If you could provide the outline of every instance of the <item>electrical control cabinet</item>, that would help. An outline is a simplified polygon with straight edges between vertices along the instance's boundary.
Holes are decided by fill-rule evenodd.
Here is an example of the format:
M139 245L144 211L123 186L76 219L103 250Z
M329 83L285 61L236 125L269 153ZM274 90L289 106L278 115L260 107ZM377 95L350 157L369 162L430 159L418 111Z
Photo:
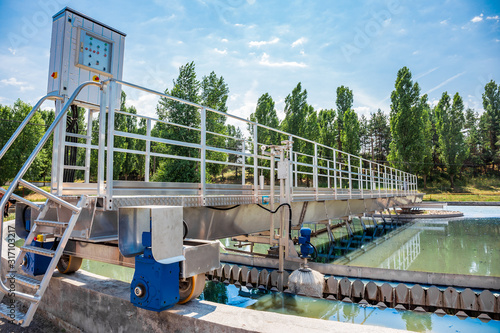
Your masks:
M47 93L55 92L62 96L70 96L81 83L88 81L101 81L111 78L122 79L124 51L125 34L93 19L70 8L66 7L53 16L53 23ZM84 88L77 98L75 103L90 108L100 106L100 91L98 87L92 86ZM114 92L117 107L120 104L120 90Z

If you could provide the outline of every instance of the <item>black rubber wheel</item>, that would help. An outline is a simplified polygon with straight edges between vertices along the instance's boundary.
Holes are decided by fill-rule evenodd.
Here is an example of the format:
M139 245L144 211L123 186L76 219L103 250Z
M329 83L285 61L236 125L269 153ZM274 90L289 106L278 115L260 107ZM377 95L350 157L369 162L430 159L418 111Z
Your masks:
M73 273L79 270L82 264L83 259L81 258L69 255L65 255L63 254L59 260L57 266L58 271L63 274L68 274Z
M205 285L205 273L188 278L183 281L179 281L179 289L180 299L178 303L181 304L187 303L187 302L200 296L204 289Z

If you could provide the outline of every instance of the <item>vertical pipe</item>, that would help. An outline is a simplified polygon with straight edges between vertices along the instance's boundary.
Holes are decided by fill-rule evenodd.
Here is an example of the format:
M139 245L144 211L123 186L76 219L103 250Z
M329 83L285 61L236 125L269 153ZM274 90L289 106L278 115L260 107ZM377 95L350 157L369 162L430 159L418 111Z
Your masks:
M318 158L317 143L314 143L314 153L313 164L314 162L313 169L313 182L315 190L315 194L316 202L319 198L319 193L318 174Z
M270 209L274 211L275 196L274 198L275 190L275 176L274 178L275 170L275 162L274 149L271 149L270 171L270 197L269 195L270 203ZM270 245L274 244L273 243L274 237L274 218L275 214L270 214Z
M334 149L333 154L333 161L334 167L333 165L334 173L334 187L335 199L337 199L337 173L336 168L337 170L336 156L336 152Z
M201 150L200 176L201 192L201 200L203 205L205 205L206 185L206 110L204 107L200 109L201 127L201 136L200 140Z
M57 142L58 140L57 149L58 153L57 154L57 158L56 169L57 177L56 175L57 188L56 195L61 196L63 191L64 160L66 141L66 121L61 121L58 125ZM65 95L64 100L65 104L68 99ZM67 111L62 109L58 111L60 112ZM54 139L56 136L54 134Z
M349 191L349 196L352 200L352 178L351 167L351 163L350 159L351 155L349 153L348 156L348 173Z
M146 121L146 138L147 136L146 144L145 165L145 182L149 182L150 172L150 161L151 141L150 139L151 135L152 124L150 119L149 117Z
M329 190L331 188L330 183L330 178L331 174L330 169L330 160L327 160L327 170L328 174L327 179L327 186Z
M295 171L294 176L295 185L296 187L300 186L298 184L298 175L297 168L298 170L297 161L297 153L294 153L294 160L295 164L294 167Z
M372 171L372 163L373 162L369 161L369 171L370 187L369 185L370 191L370 196L372 196L374 191L374 179Z
M90 174L90 166L91 148L90 149L91 142L92 128L93 114L93 110L89 109L88 108L87 127L87 136L86 140L85 157L85 178L84 182L89 184Z
M359 162L358 179L358 189L359 187L361 197L363 197L364 191L363 192L364 187L363 176L362 159L363 158L359 158Z
M245 176L246 170L245 166L246 162L246 158L243 154L242 156L242 186L244 186L246 182ZM246 151L246 143L244 138L241 142L242 142L241 152L244 154Z
M378 192L380 198L381 195L381 189L380 172L380 164L377 163L377 169L378 185Z
M117 88L117 84L115 81L111 81L109 85L108 95L109 99L108 118L107 126L108 130L107 141L107 150L106 191L106 195L107 209L112 210L113 186L113 172L114 150L114 126L116 102Z
M104 178L105 164L105 157L106 145L105 141L106 133L106 129L105 125L106 123L108 96L107 98L108 85L103 85L102 87L100 99L99 125L98 144L98 171L97 175L98 191L98 196L104 196L105 194Z
M59 155L60 135L61 127L60 123L55 129L53 136L53 153L52 158L51 181L51 192L58 195L59 183L58 179L59 175L58 169L59 161ZM61 112L62 104L63 102L60 100L55 100L55 117Z
M291 135L289 135L288 139L291 143L290 144L289 158L290 160L288 173L291 181L291 187L293 187L293 179L294 181L293 174L294 167L293 164L293 136Z
M254 203L258 203L259 190L258 187L258 139L257 141L258 136L257 134L258 128L258 124L256 123L252 126L254 127L253 136L253 169L254 176L253 174L254 186Z

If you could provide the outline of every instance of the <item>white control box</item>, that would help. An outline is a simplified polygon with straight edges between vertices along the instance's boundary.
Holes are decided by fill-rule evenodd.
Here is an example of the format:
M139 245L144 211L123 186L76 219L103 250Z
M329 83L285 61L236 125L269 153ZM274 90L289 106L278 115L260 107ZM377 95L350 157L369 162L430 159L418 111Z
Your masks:
M55 92L60 95L70 96L81 83L88 81L99 82L111 78L122 79L123 67L125 34L93 19L70 8L66 7L53 16L53 22L47 92ZM98 87L85 87L76 99L75 103L87 107L93 108L100 105L100 91ZM121 91L115 91L116 106L120 106L120 97Z

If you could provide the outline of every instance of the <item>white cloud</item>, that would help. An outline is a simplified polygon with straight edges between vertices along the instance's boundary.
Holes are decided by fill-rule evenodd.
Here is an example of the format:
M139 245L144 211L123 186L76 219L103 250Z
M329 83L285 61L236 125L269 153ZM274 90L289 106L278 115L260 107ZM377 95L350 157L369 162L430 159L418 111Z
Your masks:
M228 39L224 38L220 40L222 41L221 42L227 43L228 41Z
M280 39L276 37L276 38L273 39L268 41L253 41L249 42L249 46L252 47L259 47L265 45L269 45L278 43Z
M174 14L169 15L171 16L162 16L154 17L147 21L141 23L141 25L159 24L161 24L174 19L177 16Z
M26 83L28 82L17 81L17 79L13 77L12 77L8 79L4 79L0 80L0 84L4 86L20 87L19 88L21 92L22 92L30 90L34 90L34 86L30 84Z
M245 25L237 23L233 25L236 27L244 27Z
M9 53L10 51L12 55L15 55L16 54L16 50L14 49L9 47L8 49Z
M495 15L497 16L489 16L485 18L488 20L498 20L500 19L499 15Z
M500 39L495 39L495 42L500 42Z
M133 105L137 108L138 114L157 118L156 111L156 107L158 103L158 97L157 95L144 92L139 92L137 96L131 96L135 94L131 93L127 94L127 98L126 105L129 107Z
M267 53L263 53L263 54L260 61L259 60L259 64L266 66L273 67L288 67L303 68L307 67L307 65L301 62L286 62L288 61L272 62L270 61L270 57Z
M307 38L303 37L302 37L298 39L291 44L292 49L293 48L297 46L302 45L307 42Z
M359 116L364 115L365 115L365 117L369 116L370 112L372 108L367 106L359 106L361 107L356 107L355 109Z
M448 20L446 19L439 22L441 23L439 24L446 25L448 24Z
M8 79L4 79L0 80L0 83L6 86L20 86L26 83L24 82L17 81L17 79L13 77L12 77Z
M480 16L475 16L475 17L471 19L471 22L475 23L479 22L483 20L483 14L478 15Z
M216 52L216 53L224 55L227 54L227 50L226 49L222 50L217 49L219 48L214 48L214 52Z

